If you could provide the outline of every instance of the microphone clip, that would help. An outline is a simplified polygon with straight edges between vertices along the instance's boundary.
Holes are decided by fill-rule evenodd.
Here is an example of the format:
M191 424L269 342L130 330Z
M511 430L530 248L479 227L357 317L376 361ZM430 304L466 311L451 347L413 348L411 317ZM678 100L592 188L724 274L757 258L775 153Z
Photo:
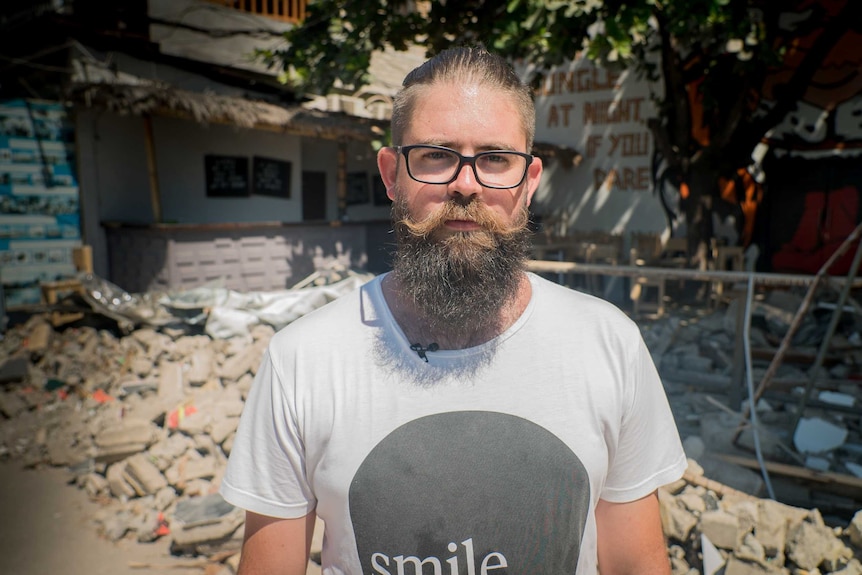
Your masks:
M434 352L439 350L439 345L435 343L432 343L425 347L418 343L410 345L410 349L416 352L418 356L423 359L427 364L428 360L426 352Z

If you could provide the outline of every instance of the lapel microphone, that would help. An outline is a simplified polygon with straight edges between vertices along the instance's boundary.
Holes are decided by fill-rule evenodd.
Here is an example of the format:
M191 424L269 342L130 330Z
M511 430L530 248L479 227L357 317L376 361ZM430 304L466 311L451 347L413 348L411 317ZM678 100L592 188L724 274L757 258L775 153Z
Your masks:
M425 347L418 343L410 345L410 349L416 352L418 356L423 359L427 364L428 360L426 352L434 352L439 349L439 345L435 343L432 343Z

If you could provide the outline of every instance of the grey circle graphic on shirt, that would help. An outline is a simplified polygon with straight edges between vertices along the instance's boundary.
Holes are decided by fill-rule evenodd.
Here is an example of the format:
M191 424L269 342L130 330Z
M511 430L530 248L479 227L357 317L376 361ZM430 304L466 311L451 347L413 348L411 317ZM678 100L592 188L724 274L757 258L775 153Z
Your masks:
M353 478L349 494L350 512L363 574L415 575L528 575L575 573L589 505L589 481L582 462L559 438L543 428L523 418L495 412L471 411L430 415L404 424L381 441L368 455Z

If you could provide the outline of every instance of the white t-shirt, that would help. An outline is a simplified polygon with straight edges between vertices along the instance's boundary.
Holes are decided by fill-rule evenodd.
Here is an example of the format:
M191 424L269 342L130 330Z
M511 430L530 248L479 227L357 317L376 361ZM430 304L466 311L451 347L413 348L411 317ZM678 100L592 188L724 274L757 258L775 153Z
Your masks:
M223 497L235 505L269 517L296 518L315 510L326 523L322 566L324 574L465 575L596 573L595 506L600 498L612 502L633 501L682 476L687 463L664 391L636 324L611 304L531 275L532 299L518 321L495 340L474 348L418 353L400 330L383 298L380 277L289 325L273 337L249 395L221 487Z

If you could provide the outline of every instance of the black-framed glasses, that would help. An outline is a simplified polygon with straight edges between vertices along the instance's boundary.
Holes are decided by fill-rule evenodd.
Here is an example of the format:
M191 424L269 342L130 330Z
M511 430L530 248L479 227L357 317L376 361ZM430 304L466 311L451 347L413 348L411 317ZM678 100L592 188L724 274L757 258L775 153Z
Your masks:
M470 165L478 183L484 187L496 189L507 189L519 186L524 180L533 156L527 153L505 150L494 150L481 152L473 156L465 156L454 150L446 147L422 144L420 145L396 146L395 150L404 155L408 174L413 179L421 183L432 184L448 184L456 180L465 163Z

